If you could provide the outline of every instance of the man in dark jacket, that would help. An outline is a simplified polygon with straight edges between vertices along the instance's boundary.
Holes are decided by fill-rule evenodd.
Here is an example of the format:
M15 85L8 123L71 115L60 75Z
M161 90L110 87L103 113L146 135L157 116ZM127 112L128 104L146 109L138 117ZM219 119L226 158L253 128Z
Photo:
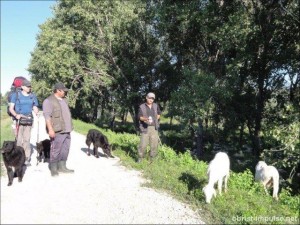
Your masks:
M156 103L154 103L155 98L155 94L151 92L147 94L146 98L146 102L140 105L138 114L140 133L141 131L141 136L140 143L138 149L138 162L141 162L145 155L146 148L150 143L150 154L151 162L156 155L157 155L158 141L159 139L158 134L159 124L159 120L161 113L161 111L159 107Z

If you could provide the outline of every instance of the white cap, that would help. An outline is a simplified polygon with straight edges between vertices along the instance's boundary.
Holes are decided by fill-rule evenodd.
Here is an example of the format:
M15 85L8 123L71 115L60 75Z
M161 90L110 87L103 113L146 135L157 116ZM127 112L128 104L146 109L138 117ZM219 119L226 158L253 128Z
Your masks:
M156 99L155 98L155 94L151 92L149 93L148 93L146 97L147 99L152 98Z

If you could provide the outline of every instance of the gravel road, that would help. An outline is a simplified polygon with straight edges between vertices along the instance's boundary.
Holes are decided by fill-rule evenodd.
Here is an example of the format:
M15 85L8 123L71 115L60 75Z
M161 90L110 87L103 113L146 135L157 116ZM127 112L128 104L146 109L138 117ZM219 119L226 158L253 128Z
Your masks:
M188 206L176 200L169 195L140 185L145 181L140 172L134 170L130 170L121 165L119 158L108 159L103 157L97 159L93 156L88 157L85 152L87 148L84 136L73 131L71 135L72 139L69 159L67 163L68 168L75 169L75 174L61 174L57 177L51 177L48 167L48 163L40 163L36 166L36 155L35 146L36 140L43 140L48 137L45 131L44 117L35 118L31 142L34 149L31 162L32 166L27 168L24 175L23 182L19 183L15 178L12 186L7 186L8 180L6 173L1 176L1 224L205 224L200 217Z

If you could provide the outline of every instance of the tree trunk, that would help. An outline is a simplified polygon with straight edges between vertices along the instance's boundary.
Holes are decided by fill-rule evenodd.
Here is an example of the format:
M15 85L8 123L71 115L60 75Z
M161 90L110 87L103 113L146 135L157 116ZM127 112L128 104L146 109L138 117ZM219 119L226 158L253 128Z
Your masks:
M204 153L203 136L203 122L200 118L198 122L197 137L197 155L198 159L201 159L203 157Z
M240 128L239 143L239 147L241 150L243 143L244 129L244 125L245 125L243 121Z

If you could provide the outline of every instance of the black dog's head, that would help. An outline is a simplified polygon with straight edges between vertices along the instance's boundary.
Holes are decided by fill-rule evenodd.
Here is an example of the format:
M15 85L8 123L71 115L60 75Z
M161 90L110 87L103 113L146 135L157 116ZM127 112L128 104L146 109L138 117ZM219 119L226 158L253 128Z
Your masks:
M38 153L41 153L43 150L43 143L41 142L37 142L36 145L36 149Z
M12 149L14 149L16 145L15 141L4 141L3 144L1 151L2 155L4 153L8 153L12 151L14 150Z
M110 144L106 143L107 144L104 144L103 148L103 152L108 156L112 158L113 158L115 157L111 154L112 150L112 146Z

